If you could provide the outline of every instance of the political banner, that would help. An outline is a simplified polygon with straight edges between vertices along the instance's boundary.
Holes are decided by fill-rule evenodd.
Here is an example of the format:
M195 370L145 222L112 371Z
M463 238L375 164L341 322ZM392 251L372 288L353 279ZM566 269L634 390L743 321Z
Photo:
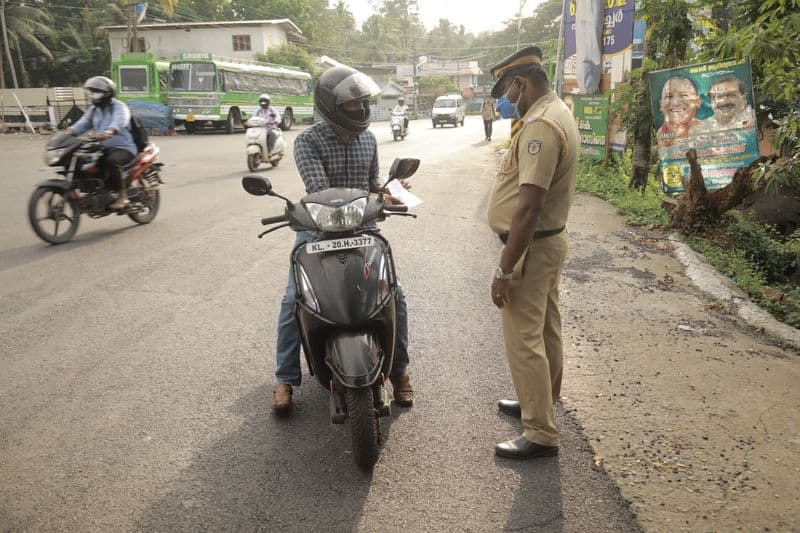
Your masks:
M572 99L573 114L577 123L581 140L580 154L595 159L604 159L606 155L606 139L608 128L609 101L607 95L581 95L576 94L564 96Z
M602 52L601 59L602 75L607 80L605 84L601 83L600 92L604 92L619 83L626 81L631 68L631 60L633 48L634 32L635 0L600 0L603 4L603 27L598 43ZM576 22L577 0L564 0L564 71L565 91L568 92L577 85L578 61L577 55Z
M759 152L750 63L748 60L705 63L652 72L648 74L654 123L660 163L662 188L668 194L683 192L681 177L688 178L690 170L686 154L690 148L695 148L707 189L719 189L730 183L737 169L746 166L759 157Z

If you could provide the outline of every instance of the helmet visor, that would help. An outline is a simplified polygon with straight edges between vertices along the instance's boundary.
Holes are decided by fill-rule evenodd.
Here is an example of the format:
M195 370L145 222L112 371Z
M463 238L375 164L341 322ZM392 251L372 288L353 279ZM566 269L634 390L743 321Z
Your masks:
M379 94L380 90L376 83L368 76L360 72L355 72L338 83L331 92L335 99L336 105L338 105L355 100L372 97Z

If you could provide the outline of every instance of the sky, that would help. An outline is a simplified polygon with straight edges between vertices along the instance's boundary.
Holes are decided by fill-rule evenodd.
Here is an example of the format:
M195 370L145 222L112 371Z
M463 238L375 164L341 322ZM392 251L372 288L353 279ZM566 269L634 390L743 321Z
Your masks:
M439 19L445 18L457 26L464 25L467 31L476 35L482 31L497 31L504 27L503 22L516 17L519 9L520 0L422 0L418 0L420 18L428 31L438 25ZM370 16L374 13L368 0L344 0L354 16L358 27ZM523 17L531 16L536 6L544 0L525 0L523 10Z

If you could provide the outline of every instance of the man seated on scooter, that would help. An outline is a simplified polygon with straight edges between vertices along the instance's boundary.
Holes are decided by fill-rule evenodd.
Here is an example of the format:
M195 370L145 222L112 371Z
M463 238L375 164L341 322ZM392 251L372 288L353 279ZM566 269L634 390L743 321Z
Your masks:
M408 131L408 126L409 122L408 117L408 106L404 102L404 98L400 97L397 104L393 110L393 114L402 114L404 117L404 130Z
M108 207L115 210L122 210L130 203L127 196L127 186L124 182L124 167L138 155L138 151L129 128L131 113L126 104L114 98L116 86L112 80L103 76L94 76L85 82L84 87L92 105L76 123L65 131L68 135L78 136L90 130L94 131L94 139L100 142L103 148L106 177L109 183L109 187L118 192L118 199Z
M379 89L373 80L364 74L348 67L335 67L326 71L320 76L314 95L315 108L323 119L300 133L294 141L295 161L308 194L334 187L356 188L376 193L381 191L376 139L372 132L366 131L370 121L369 99L379 93ZM291 270L280 310L276 354L276 384L270 403L271 409L279 414L288 412L292 407L292 387L301 384L300 348L301 340L294 314L296 289ZM407 308L402 288L398 286L397 303L397 341L393 366L390 377L393 386L395 403L409 408L413 403L413 391L406 370L409 362ZM296 245L314 240L314 235L309 232L297 232ZM396 202L391 196L385 195L387 203Z
M280 116L276 109L270 105L271 99L268 94L262 94L259 98L259 107L255 112L254 117L262 118L266 120L265 127L267 130L267 150L271 153L274 146L277 135L274 129L279 128Z

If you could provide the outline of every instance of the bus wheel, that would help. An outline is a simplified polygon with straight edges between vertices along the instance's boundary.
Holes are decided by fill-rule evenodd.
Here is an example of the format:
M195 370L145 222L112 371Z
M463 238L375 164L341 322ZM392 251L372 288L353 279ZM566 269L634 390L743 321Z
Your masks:
M237 114L238 114L236 110L231 109L228 114L227 120L226 120L224 128L226 134L232 134L235 130L237 119Z
M291 110L288 109L284 111L283 118L280 125L281 130L286 131L290 130L294 124L293 115Z

